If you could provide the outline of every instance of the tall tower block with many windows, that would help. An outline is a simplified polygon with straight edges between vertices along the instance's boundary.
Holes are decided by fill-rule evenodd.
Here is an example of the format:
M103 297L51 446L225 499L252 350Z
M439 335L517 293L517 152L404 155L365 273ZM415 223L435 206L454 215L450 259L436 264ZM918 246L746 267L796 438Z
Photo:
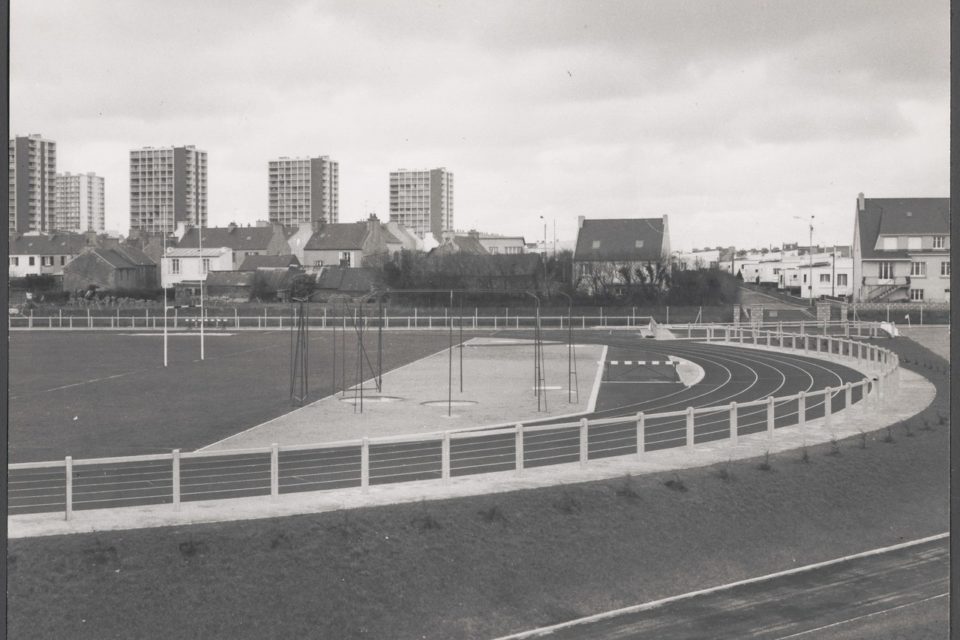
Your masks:
M329 223L337 223L339 216L339 172L338 163L327 156L314 158L281 158L269 161L269 220L287 226L295 226L305 222L323 221Z
M31 231L50 232L55 224L56 170L56 142L44 139L39 133L26 136L17 136L9 141L9 232L27 233Z
M207 154L191 145L182 147L154 148L150 147L130 151L130 228L148 232L173 232L180 221L192 226L207 226Z
M443 168L429 170L410 171L403 169L390 173L390 220L399 223L423 239L427 233L432 233L438 241L442 236L442 231L453 230L453 173Z

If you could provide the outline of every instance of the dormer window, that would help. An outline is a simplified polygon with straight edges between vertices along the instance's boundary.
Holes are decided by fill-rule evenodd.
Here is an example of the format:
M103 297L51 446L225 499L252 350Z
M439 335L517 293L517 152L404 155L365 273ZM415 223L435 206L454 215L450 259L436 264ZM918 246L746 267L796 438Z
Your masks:
M897 238L888 236L882 238L882 250L897 250Z
M595 249L599 249L600 247L601 241L599 240L596 240L592 241L592 248Z
M920 250L922 245L921 242L921 238L917 236L912 237L907 237L907 250Z
M638 249L643 248L644 242L643 240L636 240L635 243L635 247Z

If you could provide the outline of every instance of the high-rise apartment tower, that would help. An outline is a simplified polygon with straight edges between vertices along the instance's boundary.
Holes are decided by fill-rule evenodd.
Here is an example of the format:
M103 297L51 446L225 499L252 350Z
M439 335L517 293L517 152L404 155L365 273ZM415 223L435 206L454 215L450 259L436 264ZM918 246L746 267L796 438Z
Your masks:
M149 147L130 151L130 228L150 232L173 232L179 222L183 222L191 226L207 226L207 153L192 146L156 148Z
M288 226L295 226L301 223L322 220L328 223L338 223L339 211L339 172L338 163L329 159L328 155L315 158L283 158L269 161L269 220Z
M19 136L9 140L9 228L10 232L50 231L55 223L56 163L56 143L42 138L38 133L27 136Z
M105 189L104 178L90 172L83 174L73 174L69 173L57 174L56 179L55 219L54 228L59 231L81 232L92 231L100 233L105 232Z
M427 233L432 233L439 242L443 231L453 230L453 214L454 210L453 191L453 173L443 168L430 170L410 171L403 169L390 173L390 220L399 223L423 239Z

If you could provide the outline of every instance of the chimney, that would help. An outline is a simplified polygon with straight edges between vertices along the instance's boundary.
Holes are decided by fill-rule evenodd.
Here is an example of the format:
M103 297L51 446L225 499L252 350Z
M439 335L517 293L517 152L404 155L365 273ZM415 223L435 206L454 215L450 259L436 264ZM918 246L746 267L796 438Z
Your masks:
M858 211L862 211L861 212L865 210L865 201L864 194L865 193L861 192L858 195Z
M585 216L580 215L582 216L578 216L578 229L582 228L585 221Z
M375 214L371 213L367 220L367 229L369 233L375 233L377 228L379 227L379 220Z
M467 235L472 238L479 240L480 235L479 231L472 229L470 230L469 230Z
M311 220L311 224L313 232L316 233L320 231L323 227L325 222L323 218L316 218Z

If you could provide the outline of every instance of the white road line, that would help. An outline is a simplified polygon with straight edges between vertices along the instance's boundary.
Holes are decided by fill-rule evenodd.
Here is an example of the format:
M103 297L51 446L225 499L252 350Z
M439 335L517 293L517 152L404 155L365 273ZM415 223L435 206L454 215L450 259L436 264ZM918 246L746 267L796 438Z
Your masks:
M853 622L865 619L873 616L890 612L948 596L949 592L928 597L920 600L900 605L890 608L851 618L837 622L785 636L780 636L777 640L786 640L790 638L794 638Z
M558 624L500 637L494 640L518 640L540 636L571 627L652 609L671 603L731 589L737 587L771 580L777 578L802 573L852 560L881 554L942 539L949 538L949 531L933 536L837 558L830 560L781 571L661 599L642 604L609 611Z

